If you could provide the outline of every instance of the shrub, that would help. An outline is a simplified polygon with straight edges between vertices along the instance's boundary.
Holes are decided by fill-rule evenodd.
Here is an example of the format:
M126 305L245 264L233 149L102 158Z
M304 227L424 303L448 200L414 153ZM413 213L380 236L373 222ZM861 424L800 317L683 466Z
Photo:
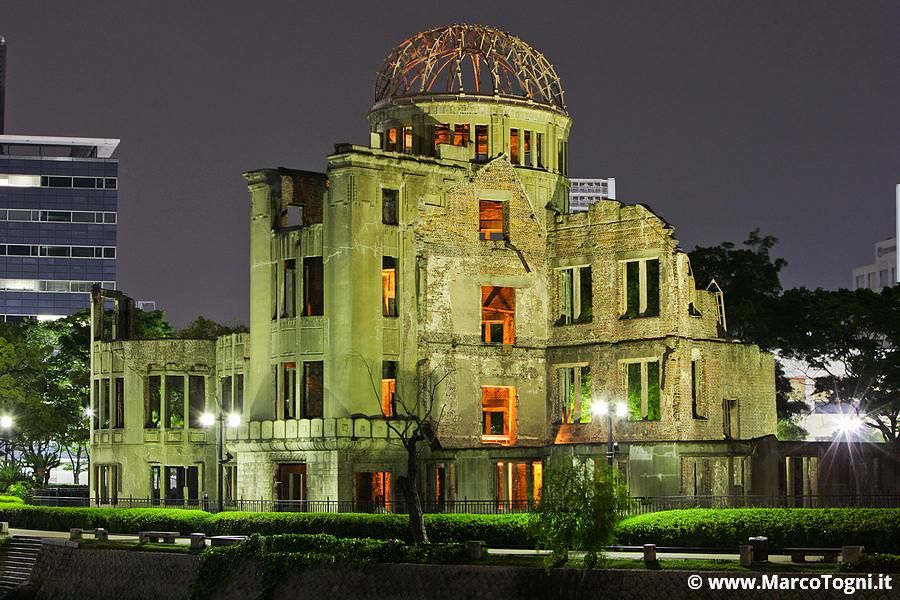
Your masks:
M28 491L27 487L22 482L17 482L8 486L6 490L6 495L16 497L24 501L27 495Z
M0 504L24 504L24 500L16 495L0 495Z
M620 523L617 533L618 542L627 545L654 543L662 546L735 548L752 536L767 536L772 549L781 550L787 547L839 547L845 545L863 545L869 552L896 552L900 547L900 508L788 508L778 509L749 508L745 509L692 509L665 511L627 518Z
M625 488L615 480L616 472L606 468L598 470L590 469L584 464L573 462L571 458L565 457L550 463L544 471L544 483L540 502L528 523L540 545L552 551L552 561L559 565L566 561L569 550L586 550L584 565L590 569L596 564L597 553L612 540L618 519L618 513L625 504Z
M856 563L842 563L841 567L841 571L870 573L900 573L900 555L892 554L864 554Z

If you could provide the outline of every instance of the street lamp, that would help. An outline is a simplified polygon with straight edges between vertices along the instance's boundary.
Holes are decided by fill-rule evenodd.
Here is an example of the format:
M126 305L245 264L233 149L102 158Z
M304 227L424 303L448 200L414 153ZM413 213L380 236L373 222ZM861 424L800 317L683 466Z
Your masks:
M203 413L199 418L200 424L207 429L217 423L217 502L217 512L223 512L223 492L224 464L232 460L233 456L229 453L223 453L224 426L233 427L240 426L241 418L238 414L226 414L220 410L216 414L208 413Z
M612 466L614 461L615 451L612 428L613 420L613 415L608 402L602 400L595 403L593 410L594 414L599 417L607 416L607 465ZM623 402L617 402L615 409L616 417L621 419L627 415L627 407Z
M13 428L13 418L7 415L0 415L0 433L7 432ZM10 454L10 449L11 443L5 436L3 439L4 444L3 453L4 459L8 459ZM4 436L9 434L3 434Z

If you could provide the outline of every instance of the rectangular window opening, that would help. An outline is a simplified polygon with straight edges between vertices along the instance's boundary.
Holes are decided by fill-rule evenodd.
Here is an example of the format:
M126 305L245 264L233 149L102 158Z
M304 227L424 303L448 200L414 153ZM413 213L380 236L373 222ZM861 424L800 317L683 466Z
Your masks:
M469 140L469 124L457 124L454 126L453 145L456 146L461 146L463 147L468 146Z
M482 442L489 443L497 443L503 445L511 445L515 443L515 405L516 399L514 387L504 386L482 386Z
M557 324L583 323L592 321L592 276L591 265L560 269L560 317Z
M661 418L660 364L656 359L644 361L625 363L625 385L628 415L629 420L636 421L657 421Z
M381 391L381 407L382 415L386 417L392 417L395 413L395 400L397 372L397 363L394 361L382 361L382 368Z
M203 428L201 421L202 416L206 411L206 405L205 388L206 380L205 376L199 375L189 375L188 398L190 422L190 427L195 428Z
M478 162L487 162L489 154L488 131L488 126L484 125L475 125L475 142L476 146L475 155L475 160Z
M292 419L296 418L296 407L297 371L295 362L284 362L282 365L282 372L281 376L282 386L283 414L283 419Z
M449 124L435 124L433 127L433 141L435 154L437 154L439 144L451 144L451 130Z
M525 166L532 166L532 155L531 136L532 132L528 130L524 130L523 133L524 155L524 162Z
M623 304L622 317L627 319L642 317L655 317L660 315L660 291L659 262L657 258L624 261L621 271L624 280L623 291Z
M382 189L382 224L394 225L398 225L398 203L399 191L394 189Z
M161 417L161 376L157 375L152 375L145 378L144 383L144 407L145 429L156 429L160 427Z
M499 201L479 200L479 238L482 240L501 240L506 239L505 218L505 202Z
M519 130L513 127L510 131L510 162L515 165L520 164Z
M382 260L382 308L383 316L388 317L398 317L397 294L397 259L393 257L384 256Z
M592 404L593 392L590 365L573 367L559 368L559 376L561 407L561 423L590 423L592 419Z
M321 256L315 257L306 257L303 259L304 275L304 288L303 292L304 298L304 316L320 316L324 315L324 275L323 260Z
M482 337L483 343L494 344L513 344L515 336L515 289L510 287L482 286L481 321Z
M324 414L324 390L323 361L309 361L303 363L304 372L303 373L302 401L303 411L302 418L323 418Z
M185 406L184 383L184 376L180 375L167 375L165 378L165 399L166 403L165 426L168 429L183 429L185 424L184 415Z

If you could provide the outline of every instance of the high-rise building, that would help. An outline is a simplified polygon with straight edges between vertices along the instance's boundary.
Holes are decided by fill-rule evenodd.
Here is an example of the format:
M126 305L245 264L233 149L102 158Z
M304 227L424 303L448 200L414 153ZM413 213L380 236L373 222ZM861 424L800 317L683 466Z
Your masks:
M120 140L16 135L0 135L0 319L9 321L29 317L49 320L88 308L90 287L97 282L106 288L114 288L116 279L117 180L118 160L112 156Z
M615 178L598 179L586 179L570 178L571 185L569 193L569 202L570 210L574 212L587 211L590 205L600 200L607 199L616 200L616 182Z
M107 288L115 288L116 272L117 177L118 161L112 156L120 140L22 135L5 135L4 123L5 101L6 39L0 35L0 320L12 321L24 318L54 319L88 307L90 289L96 282Z
M900 239L900 185L896 185L896 217L895 224L896 228L894 237L885 239L875 244L875 261L870 264L853 269L852 276L851 289L868 289L878 292L884 288L900 283L900 254L897 250L897 244Z

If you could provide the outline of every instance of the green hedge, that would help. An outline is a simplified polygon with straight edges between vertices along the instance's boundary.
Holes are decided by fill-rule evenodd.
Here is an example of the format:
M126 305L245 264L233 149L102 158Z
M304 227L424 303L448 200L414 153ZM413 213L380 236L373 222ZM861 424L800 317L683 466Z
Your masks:
M736 548L751 536L766 536L771 549L778 550L788 547L839 547L845 545L862 545L870 552L890 552L900 550L900 508L852 508L816 509L812 508L764 509L689 509L660 512L627 518L620 523L617 532L617 542L626 545L653 543L663 546Z
M12 496L0 495L0 504L24 504L24 500L23 500L17 496Z
M342 538L369 538L409 540L408 519L407 515L344 513L257 513L225 512L214 515L198 510L165 509L66 508L30 506L19 504L0 504L0 520L9 521L13 527L32 529L64 531L74 527L86 529L101 527L115 533L134 533L141 530L178 531L183 534L203 532L213 535L249 535L255 533L263 535L286 534L314 534L325 533ZM478 539L486 541L489 545L518 546L533 544L526 529L527 515L426 515L426 525L431 541L441 543Z

